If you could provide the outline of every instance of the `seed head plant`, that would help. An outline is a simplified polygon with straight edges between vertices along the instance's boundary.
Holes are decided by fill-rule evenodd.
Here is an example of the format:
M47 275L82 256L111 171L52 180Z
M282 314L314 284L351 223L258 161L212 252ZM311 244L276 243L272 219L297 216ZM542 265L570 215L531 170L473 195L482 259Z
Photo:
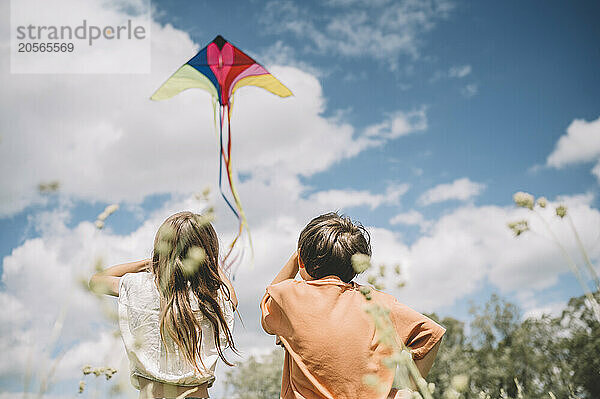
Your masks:
M557 236L544 216L538 210L538 208L545 208L549 205L545 197L540 197L536 202L533 195L525 192L518 192L513 195L513 200L518 207L527 208L539 218L549 233L554 244L557 245L569 267L577 279L585 294L589 304L597 320L600 322L600 306L596 298L592 293L587 283L585 273L587 273L594 283L594 291L600 291L600 279L583 244L577 229L564 203L556 206L555 211L556 216L562 220L566 220L577 245L579 251L584 261L584 267L579 266L568 251L565 246ZM517 237L523 233L531 230L527 220L520 220L520 221L508 223L508 227L514 232Z

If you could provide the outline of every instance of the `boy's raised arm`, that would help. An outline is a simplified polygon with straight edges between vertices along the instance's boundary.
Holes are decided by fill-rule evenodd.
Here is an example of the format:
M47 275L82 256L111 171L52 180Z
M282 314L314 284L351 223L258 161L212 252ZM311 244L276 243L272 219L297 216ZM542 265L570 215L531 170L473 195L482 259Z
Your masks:
M267 291L261 301L260 308L261 306L261 324L266 333L272 334L276 334L269 325L268 318L273 324L273 320L277 320L280 318L278 306L271 305L272 299ZM293 279L299 271L298 255L297 250L290 258L275 277L271 283L273 285L289 279Z
M271 283L272 285L288 279L294 279L299 269L298 257L298 253L296 250L294 253L280 271Z

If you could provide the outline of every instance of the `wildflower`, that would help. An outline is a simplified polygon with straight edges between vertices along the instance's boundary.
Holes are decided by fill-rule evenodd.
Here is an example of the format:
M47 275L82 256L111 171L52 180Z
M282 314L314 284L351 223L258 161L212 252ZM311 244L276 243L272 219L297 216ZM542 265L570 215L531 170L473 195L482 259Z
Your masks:
M435 387L436 387L434 383L432 382L430 383L429 383L427 387L428 387L428 390L432 395L435 391Z
M183 262L183 272L188 275L192 275L197 271L199 266L203 263L206 257L206 254L203 248L197 247L195 246L189 249L186 259Z
M39 192L43 194L47 194L55 192L60 188L60 182L58 181L50 181L52 182L43 183L39 183L38 188Z
M547 199L545 197L541 197L537 199L537 203L541 208L545 208L547 205Z
M143 338L140 334L136 334L135 337L133 344L135 349L141 349L143 345Z
M420 393L415 391L415 392L412 393L411 398L412 399L422 399L422 397Z
M366 374L363 378L363 382L367 385L372 387L376 387L379 383L379 381L378 377L374 374Z
M107 380L111 379L111 378L117 371L116 369L109 367L107 367L104 373Z
M215 215L214 208L210 207L209 207L201 215L197 217L200 225L206 225L214 221L215 217Z
M385 274L386 268L384 264L381 264L379 267L379 276L381 277L385 277Z
M84 375L88 375L88 374L92 373L92 367L93 366L87 365L82 368L82 371Z
M84 381L80 381L79 384L79 394L83 393L85 388L85 383Z
M564 218L565 217L567 213L567 209L566 206L562 205L561 205L556 208L556 215L560 217L560 218Z
M370 258L367 254L355 253L351 258L352 265L355 272L360 274L366 270L371 266L370 262Z
M372 276L368 276L367 282L372 285L373 285L377 284L377 280L375 276L371 275Z
M103 257L97 257L95 260L94 267L97 272L101 272L104 268L104 262L102 258Z
M450 388L444 392L444 398L447 399L459 399L461 394L452 388Z
M104 222L101 220L96 220L95 225L97 229L101 230L104 226Z
M454 376L451 380L451 387L456 390L456 391L461 392L466 390L468 385L468 376L464 374Z
M412 353L405 349L401 351L400 356L400 361L406 364L410 363L412 360Z
M523 390L522 386L519 382L516 376L513 380L514 380L515 385L517 388L517 399L523 399Z
M112 205L108 205L105 209L104 212L108 214L109 216L113 213L119 209L119 205L117 204L110 204Z
M516 205L520 207L524 207L533 210L534 203L534 199L533 195L523 192L518 192L513 195L513 199Z
M113 204L108 206L107 206L103 212L98 215L97 219L100 221L105 221L108 216L109 216L117 210L118 210L119 206L118 204Z
M394 273L397 275L401 275L401 266L402 265L398 264L394 266Z
M523 219L518 221L508 223L507 226L512 230L516 237L517 236L518 236L524 232L530 230L527 220Z
M104 367L101 367L93 369L93 374L97 377L104 373L105 369Z

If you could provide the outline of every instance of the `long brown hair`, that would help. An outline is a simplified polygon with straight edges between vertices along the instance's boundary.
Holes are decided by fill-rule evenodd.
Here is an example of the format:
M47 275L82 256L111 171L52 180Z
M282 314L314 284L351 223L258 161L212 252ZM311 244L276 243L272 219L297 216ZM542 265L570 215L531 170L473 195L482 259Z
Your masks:
M166 348L165 331L170 336L193 367L200 371L198 360L202 363L200 352L202 337L201 323L192 307L192 303L197 304L204 317L213 325L214 338L219 357L228 365L234 365L226 359L221 348L221 330L227 338L226 345L236 351L232 335L217 300L218 290L223 289L228 300L231 294L219 275L219 245L216 233L210 222L205 217L189 212L179 212L166 219L159 229L155 237L152 261L152 268L161 297L160 330L161 338Z

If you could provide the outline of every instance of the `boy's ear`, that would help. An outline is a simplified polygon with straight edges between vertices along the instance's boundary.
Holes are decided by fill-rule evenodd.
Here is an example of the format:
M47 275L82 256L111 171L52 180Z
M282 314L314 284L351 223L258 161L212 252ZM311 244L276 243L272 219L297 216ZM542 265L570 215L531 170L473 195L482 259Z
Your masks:
M298 262L299 268L304 268L304 264L301 258L298 255Z

